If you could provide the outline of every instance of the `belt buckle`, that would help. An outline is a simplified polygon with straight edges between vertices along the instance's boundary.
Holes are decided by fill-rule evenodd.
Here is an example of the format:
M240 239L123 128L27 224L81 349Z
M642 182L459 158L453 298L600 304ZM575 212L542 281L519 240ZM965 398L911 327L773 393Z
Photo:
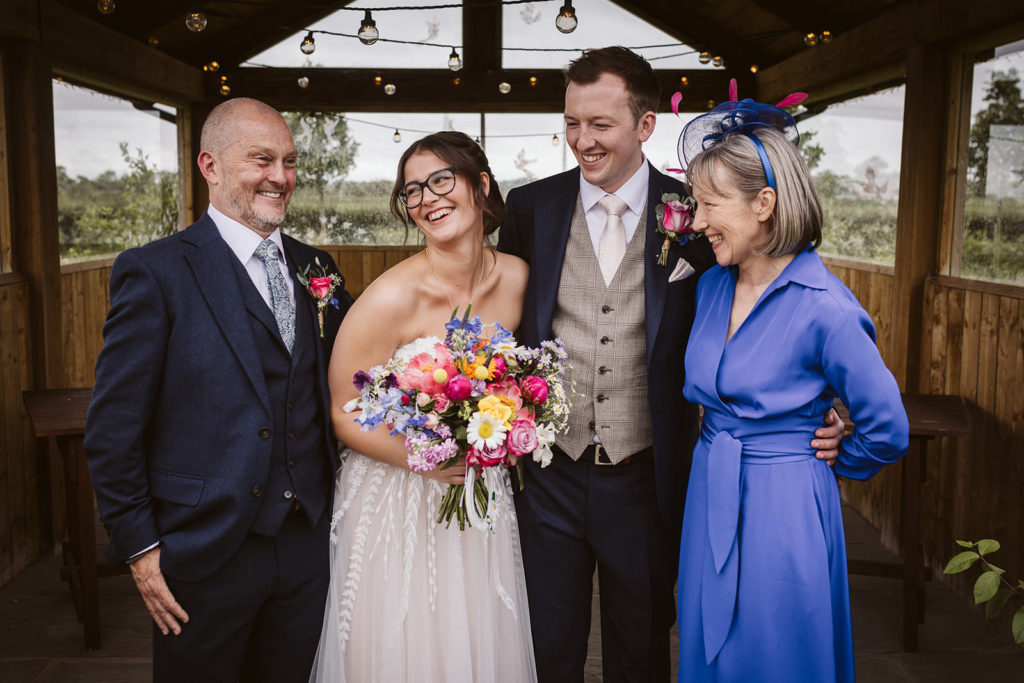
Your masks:
M611 460L602 444L596 442L595 446L594 457L594 464L601 466L614 466L615 464Z

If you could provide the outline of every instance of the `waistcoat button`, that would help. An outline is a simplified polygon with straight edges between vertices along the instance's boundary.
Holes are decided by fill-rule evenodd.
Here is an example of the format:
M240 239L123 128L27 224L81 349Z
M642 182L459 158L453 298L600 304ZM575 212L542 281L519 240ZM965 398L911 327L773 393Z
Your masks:
M597 402L603 402L605 401L607 397L603 394L599 394L596 398Z
M264 427L259 430L258 434L260 438L265 439L270 438L271 434L271 429Z
M607 344L611 341L609 337L607 336L603 336L600 340L601 345L602 344Z
M260 497L263 493L264 489L261 485L257 484L251 488L251 495L255 497Z
M612 310L610 306L604 304L601 308L601 312L605 314L607 314Z

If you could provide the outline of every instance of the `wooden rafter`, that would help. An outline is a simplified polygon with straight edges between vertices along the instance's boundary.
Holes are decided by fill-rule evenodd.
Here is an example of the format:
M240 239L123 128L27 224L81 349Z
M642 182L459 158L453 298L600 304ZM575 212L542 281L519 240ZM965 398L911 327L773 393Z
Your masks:
M707 50L714 55L722 55L727 69L739 72L751 64L762 63L765 56L757 51L741 37L734 34L689 3L683 8L677 0L611 0L616 4L641 19L698 50Z

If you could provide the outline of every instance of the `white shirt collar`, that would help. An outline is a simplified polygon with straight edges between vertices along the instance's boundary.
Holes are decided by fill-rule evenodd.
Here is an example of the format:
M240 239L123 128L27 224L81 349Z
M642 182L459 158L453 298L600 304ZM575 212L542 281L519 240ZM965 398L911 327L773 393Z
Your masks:
M640 167L614 194L619 198L626 202L632 212L639 216L643 209L647 198L649 179L649 165L645 155ZM602 198L609 193L599 187L588 182L580 171L580 196L583 208L586 213Z
M210 204L206 212L214 222L221 236L244 266L253 256L263 238L251 229L221 212ZM279 248L282 267L287 263L280 229L275 229L268 238L276 244Z

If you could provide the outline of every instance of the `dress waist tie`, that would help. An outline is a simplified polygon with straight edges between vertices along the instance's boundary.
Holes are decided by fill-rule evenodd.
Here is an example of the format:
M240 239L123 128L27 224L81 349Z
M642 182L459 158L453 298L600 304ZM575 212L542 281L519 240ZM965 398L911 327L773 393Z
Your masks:
M763 429L768 425L706 412L701 438L708 446L706 456L707 532L711 553L705 556L702 574L701 607L706 663L710 664L719 654L730 632L736 608L739 563L738 526L741 510L740 480L741 460L748 465L774 465L815 459L808 431L792 431L792 422L784 432L742 433L752 427Z

